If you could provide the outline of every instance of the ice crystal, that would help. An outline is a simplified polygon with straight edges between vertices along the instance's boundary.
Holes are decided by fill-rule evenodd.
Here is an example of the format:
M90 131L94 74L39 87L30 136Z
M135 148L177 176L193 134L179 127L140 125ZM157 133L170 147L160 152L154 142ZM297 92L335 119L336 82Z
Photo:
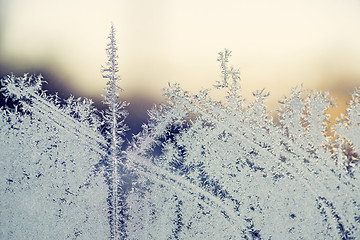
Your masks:
M211 89L193 94L181 88L179 84L172 84L164 91L169 103L149 109L149 122L143 125L143 131L135 135L125 152L123 135L127 128L124 123L126 102L120 102L120 93L115 32L112 25L107 50L108 61L102 71L107 83L102 101L109 107L102 115L93 107L91 100L71 97L66 100L44 94L42 76L20 76L8 75L1 80L1 94L8 103L0 109L0 239L290 239L355 239L360 236L359 156L360 152L360 89L355 90L346 113L331 123L327 110L334 105L328 93L293 88L290 96L281 99L277 122L271 118L265 103L269 94L264 90L253 92L254 100L250 102L241 96L240 71L229 65L230 51L221 52L218 59L222 76L213 88L226 93L225 101L215 101L210 96Z
M71 97L64 104L55 96L48 96L41 90L42 76L29 76L17 77L10 75L1 80L3 87L2 92L7 99L11 99L16 105L15 109L2 108L0 122L0 239L107 239L109 232L107 221L106 202L106 193L107 186L104 180L102 170L96 167L104 154L102 145L107 144L97 128L101 125L101 120L94 112L91 101L87 99L82 100Z
M358 165L360 128L359 127L359 90L355 91L346 116L334 125L330 125L326 110L333 104L327 93L294 89L288 98L283 99L279 113L280 124L275 124L270 117L264 103L268 94L263 90L254 93L255 98L254 102L246 102L241 95L239 71L227 65L231 52L226 50L218 55L222 73L222 78L215 87L224 90L227 94L226 102L213 101L209 96L209 89L194 95L180 88L178 84L172 85L164 92L170 101L168 105L153 109L149 112L150 122L136 138L132 146L127 152L127 167L137 174L138 180L128 198L130 220L129 239L325 239L353 239L360 236L360 202ZM163 148L163 154L154 157L153 150L158 144ZM329 135L329 131L334 131L335 139Z
M109 144L108 147L106 160L107 164L107 178L110 182L109 189L109 201L110 203L109 210L111 214L109 218L111 229L111 239L122 239L126 237L125 226L126 213L125 215L124 184L123 177L126 173L123 164L122 153L121 155L123 140L122 136L127 129L124 120L127 114L125 107L129 104L120 101L119 92L123 90L117 85L120 80L118 62L117 47L116 43L114 26L112 24L110 34L108 38L109 42L106 50L108 59L105 66L102 70L103 74L103 78L107 79L106 87L103 96L103 103L109 106L105 113L104 117L106 130L105 134Z

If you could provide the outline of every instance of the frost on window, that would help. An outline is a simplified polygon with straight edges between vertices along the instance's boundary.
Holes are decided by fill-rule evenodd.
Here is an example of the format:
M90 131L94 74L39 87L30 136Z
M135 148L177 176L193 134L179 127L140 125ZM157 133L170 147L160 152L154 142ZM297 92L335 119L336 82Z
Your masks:
M109 226L107 218L107 186L103 177L103 170L99 163L103 157L106 142L98 130L102 121L97 115L91 100L70 98L63 102L56 96L47 96L41 89L42 77L25 75L21 77L10 75L3 78L1 93L14 108L2 107L0 115L0 239L107 239L109 235Z
M115 30L113 25L111 25L111 31L108 38L109 40L106 50L107 56L107 60L106 65L102 68L103 78L107 80L105 91L103 95L103 103L108 106L104 115L104 125L105 129L104 133L107 144L105 161L106 171L106 178L109 185L108 199L109 211L109 221L110 225L111 239L122 239L126 238L126 220L127 216L126 211L126 205L125 201L127 189L129 184L127 173L123 163L124 159L122 153L123 141L123 136L128 127L123 123L127 115L125 108L129 104L126 102L122 102L120 99L119 94L122 90L119 85L120 77L118 74L119 70L118 63L117 46L115 36Z
M126 239L126 192L131 184L123 163L122 147L124 142L123 136L127 128L123 121L127 114L125 107L129 104L120 101L119 93L122 89L117 85L120 79L114 26L112 26L106 51L108 59L102 70L103 78L107 80L102 102L109 107L103 113L93 107L93 100L70 97L67 101L59 99L57 95L49 96L42 89L42 76L30 76L26 74L20 78L10 74L2 79L0 93L7 103L0 111L0 239Z
M71 97L64 101L55 96L47 96L41 88L43 83L42 76L30 76L26 74L20 78L10 74L1 80L1 94L8 103L0 111L0 239L126 239L126 191L130 183L123 162L122 150L124 133L127 129L124 120L127 114L125 107L129 104L120 101L119 93L122 89L117 85L120 79L114 27L112 26L106 51L108 59L102 70L103 78L107 80L102 102L109 107L103 113L93 107L92 100Z
M143 131L135 136L125 152L123 135L127 128L124 123L127 103L119 100L118 57L113 25L106 50L108 59L102 70L103 76L107 81L103 101L108 107L102 115L92 106L92 100L71 97L66 100L46 95L42 89L42 76L7 76L2 79L0 93L8 102L0 111L0 239L290 239L356 239L360 234L359 158L360 154L360 89L355 90L346 113L332 123L326 111L334 104L328 93L293 88L290 96L281 99L276 123L270 116L265 104L268 94L265 90L254 91L254 101L247 101L242 97L239 70L229 66L230 51L221 52L218 59L221 69L221 79L213 86L218 91L223 91L226 96L223 101L212 100L211 89L194 94L184 90L176 83L164 91L169 103L149 109L149 122L143 125Z
M164 92L169 100L169 104L156 107L149 111L150 122L143 126L143 131L135 137L131 147L127 151L127 168L137 176L137 180L127 198L129 219L127 230L129 239L354 239L360 236L360 193L359 189L360 119L360 99L359 88L355 91L345 116L331 124L326 111L332 105L331 98L325 93L294 88L290 96L282 100L278 116L280 122L276 125L271 118L264 103L268 94L263 89L254 93L255 100L251 102L245 100L241 95L239 71L229 66L230 51L226 50L219 54L222 76L214 88L224 91L227 97L224 101L211 100L208 89L192 95L177 84L172 85ZM155 154L158 148L163 149L160 155Z

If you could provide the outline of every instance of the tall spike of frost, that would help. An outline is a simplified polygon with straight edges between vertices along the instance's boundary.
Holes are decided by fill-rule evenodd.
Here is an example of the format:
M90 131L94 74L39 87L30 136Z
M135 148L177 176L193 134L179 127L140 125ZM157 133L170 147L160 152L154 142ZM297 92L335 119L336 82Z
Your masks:
M121 239L125 237L124 225L125 223L123 219L123 207L120 206L121 192L122 185L120 176L123 172L123 164L121 158L121 152L123 141L122 137L126 129L126 125L124 125L124 120L127 114L126 110L124 108L129 104L120 101L119 92L122 91L118 84L121 78L118 74L119 70L118 63L117 46L116 42L114 25L112 23L110 33L108 37L109 41L107 45L106 51L108 59L105 66L102 68L103 78L107 79L105 94L103 94L103 101L108 107L105 113L105 117L107 130L106 134L109 144L109 153L108 160L110 174L109 179L111 183L110 190L111 214L110 218L112 239Z

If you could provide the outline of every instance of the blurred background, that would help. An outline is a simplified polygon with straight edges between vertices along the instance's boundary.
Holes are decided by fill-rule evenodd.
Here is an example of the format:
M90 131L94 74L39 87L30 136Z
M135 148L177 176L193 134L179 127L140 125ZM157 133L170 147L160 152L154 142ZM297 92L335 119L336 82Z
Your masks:
M283 95L289 95L291 87L303 84L305 89L312 88L329 91L339 105L338 112L343 110L355 87L360 86L360 1L356 0L199 0L151 0L0 0L0 76L12 73L21 74L25 72L41 74L48 83L47 89L51 92L58 92L61 97L67 98L71 93L77 97L82 96L92 98L101 108L101 94L106 82L101 76L100 69L106 61L105 50L111 22L115 25L118 47L120 74L122 78L120 85L124 90L122 99L130 102L128 123L135 133L142 122L146 121L146 112L153 104L163 101L161 89L167 87L168 82L179 82L183 88L195 93L199 90L210 87L221 77L216 55L225 48L232 50L231 64L240 69L244 96L250 99L253 91L264 88L271 93L268 102L269 108L273 110Z

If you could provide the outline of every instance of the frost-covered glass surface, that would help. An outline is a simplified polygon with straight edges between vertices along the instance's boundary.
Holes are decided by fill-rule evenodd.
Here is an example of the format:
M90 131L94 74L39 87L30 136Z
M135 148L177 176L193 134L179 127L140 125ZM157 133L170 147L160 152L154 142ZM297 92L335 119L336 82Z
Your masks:
M21 77L10 75L3 78L1 93L8 103L1 109L0 128L0 239L122 239L126 237L125 224L126 213L123 175L126 176L122 162L121 150L123 142L122 136L127 127L123 122L127 113L124 109L128 103L120 102L118 80L117 51L114 27L112 26L106 51L108 60L102 70L103 76L107 81L103 101L109 108L104 112L100 112L92 106L93 102L88 99L75 99L71 97L64 101L55 96L47 96L41 88L43 83L42 76L30 76L26 74Z
M329 116L324 113L332 104L328 94L294 88L290 97L283 99L279 113L280 124L275 124L269 115L264 104L267 94L262 90L254 93L255 98L254 102L247 102L241 97L239 71L227 65L230 51L226 50L218 55L223 77L215 87L227 92L226 101L220 102L211 100L208 90L193 95L174 84L165 93L169 100L168 105L152 109L149 113L151 119L127 153L127 166L138 175L138 181L128 198L130 221L128 230L130 239L354 239L360 236L359 147L360 126L359 117L360 107L359 88L355 91L346 115L334 125L329 125ZM153 156L152 152L157 143L163 147L163 153L159 156Z
M42 76L7 76L3 78L1 93L9 102L0 111L0 239L289 239L357 239L360 235L359 155L360 151L360 89L356 89L345 115L332 122L326 112L332 105L330 96L325 93L294 88L290 96L281 100L277 124L270 116L265 104L268 94L263 89L254 93L255 101L246 101L241 94L239 70L229 66L230 51L226 50L219 55L222 77L213 87L226 93L225 101L216 101L210 98L211 89L192 94L174 83L164 92L169 102L149 110L149 122L143 125L143 131L135 136L127 149L123 150L123 135L127 128L124 124L127 103L119 100L119 83L116 40L112 26L107 49L108 60L102 71L107 84L103 98L108 108L102 115L92 105L92 100L70 98L64 101L55 96L47 96L42 89Z
M102 169L96 167L103 155L103 149L100 145L105 144L104 138L97 129L100 124L100 119L94 113L91 100L69 98L62 106L57 96L47 96L41 90L42 76L32 77L25 75L21 78L10 75L1 80L4 86L2 93L16 104L14 109L3 108L1 111L0 126L0 239L106 239L109 234L106 207L107 186L104 180Z
M127 127L124 123L124 120L127 115L125 107L129 104L120 100L119 94L122 90L119 85L120 77L118 74L119 70L118 63L117 47L116 43L114 26L111 24L111 31L108 38L109 42L107 45L106 51L108 59L105 66L102 68L103 78L107 80L105 91L103 95L103 103L108 106L103 117L104 117L104 134L109 146L106 149L105 163L106 169L106 178L109 184L109 192L108 196L109 208L109 219L111 235L111 239L124 239L126 236L126 232L125 228L126 224L125 201L126 193L126 180L124 181L126 174L123 163L124 159L122 155L122 146L124 141L122 137L127 129Z

